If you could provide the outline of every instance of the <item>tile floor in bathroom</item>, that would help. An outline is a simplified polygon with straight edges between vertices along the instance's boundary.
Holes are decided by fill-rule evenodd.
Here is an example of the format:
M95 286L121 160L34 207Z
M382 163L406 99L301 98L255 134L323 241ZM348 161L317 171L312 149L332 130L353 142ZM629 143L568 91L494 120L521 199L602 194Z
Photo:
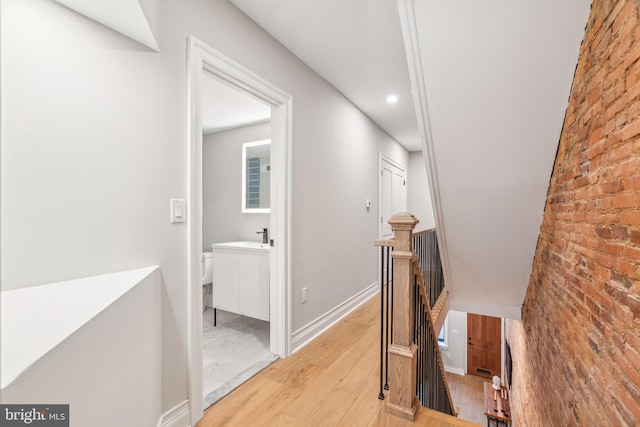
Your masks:
M269 322L260 320L217 309L217 326L213 327L214 312L213 308L207 307L203 314L203 388L204 408L208 407L276 360L279 357L269 352Z

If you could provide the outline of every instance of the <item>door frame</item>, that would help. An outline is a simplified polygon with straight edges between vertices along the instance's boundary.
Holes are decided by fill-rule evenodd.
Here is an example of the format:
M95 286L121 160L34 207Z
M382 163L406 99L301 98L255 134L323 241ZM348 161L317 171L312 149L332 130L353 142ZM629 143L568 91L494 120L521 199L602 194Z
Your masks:
M389 163L391 165L401 170L402 170L404 179L406 184L407 176L407 168L401 164L391 158L387 155L379 151L378 176L378 218L382 218L382 176L383 162ZM404 197L403 210L406 211L407 207L407 187L405 183L404 187ZM378 221L378 238L382 237L381 233L382 231L382 225L381 221Z
M191 424L195 425L203 416L203 388L202 311L201 262L203 221L202 184L202 126L201 107L203 72L207 71L226 83L271 106L271 141L272 164L271 210L270 225L275 244L271 251L270 272L270 315L271 351L282 357L290 356L291 324L291 205L292 183L291 179L292 113L292 97L285 92L210 47L193 36L188 36L187 88L187 194L186 198L187 212L187 278L186 282L187 326L187 366L188 394Z

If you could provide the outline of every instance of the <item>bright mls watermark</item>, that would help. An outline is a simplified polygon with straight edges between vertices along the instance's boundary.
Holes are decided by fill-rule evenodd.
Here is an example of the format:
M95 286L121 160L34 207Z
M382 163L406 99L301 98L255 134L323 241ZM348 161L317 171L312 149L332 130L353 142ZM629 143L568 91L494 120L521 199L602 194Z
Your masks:
M0 404L0 427L28 426L41 427L69 427L69 404L37 405L7 404Z

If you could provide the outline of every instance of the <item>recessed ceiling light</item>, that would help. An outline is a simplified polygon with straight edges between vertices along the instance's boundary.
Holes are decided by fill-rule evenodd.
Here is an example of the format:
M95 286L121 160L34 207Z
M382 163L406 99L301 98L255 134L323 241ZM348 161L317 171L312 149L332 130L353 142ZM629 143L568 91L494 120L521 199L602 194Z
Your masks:
M398 96L394 95L389 95L388 97L387 95L386 101L387 103L392 104L396 103L398 100Z

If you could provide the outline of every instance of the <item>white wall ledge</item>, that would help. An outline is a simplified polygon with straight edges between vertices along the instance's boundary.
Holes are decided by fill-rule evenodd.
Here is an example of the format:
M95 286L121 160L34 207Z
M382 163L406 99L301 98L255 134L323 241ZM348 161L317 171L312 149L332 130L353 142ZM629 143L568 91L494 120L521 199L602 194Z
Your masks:
M150 275L159 270L158 266L144 268L13 290L5 291L0 294L0 335L1 339L0 352L0 386L3 390L10 385L31 366L121 297Z

